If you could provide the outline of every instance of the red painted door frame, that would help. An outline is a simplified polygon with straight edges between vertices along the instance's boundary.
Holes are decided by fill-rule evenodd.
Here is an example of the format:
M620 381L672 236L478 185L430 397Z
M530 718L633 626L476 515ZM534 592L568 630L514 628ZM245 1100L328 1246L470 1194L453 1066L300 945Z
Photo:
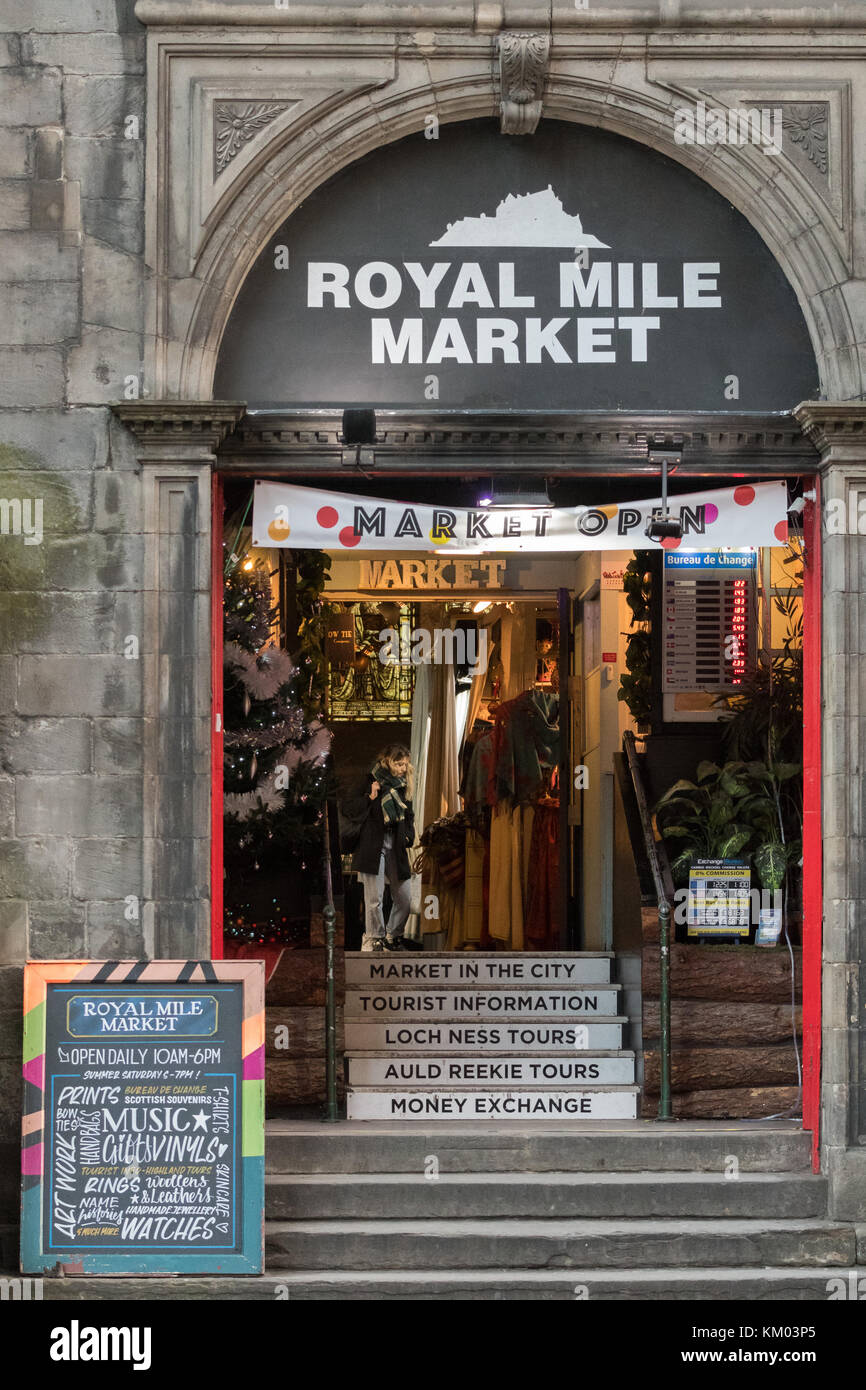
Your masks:
M211 531L211 665L212 691L211 722L211 955L214 960L224 959L223 928L223 614L224 573L223 546L224 503L222 477L216 471L213 476Z
M821 798L821 733L822 729L821 668L822 578L821 559L820 478L804 478L806 491L814 490L804 509L803 662L804 671L803 796L803 897L802 960L803 982L803 1127L812 1133L813 1168L819 1170L821 1036L822 934L823 908ZM223 934L223 528L224 506L222 477L215 472L213 480L212 528L212 590L211 623L212 647L211 822L211 952L213 960L224 957Z
M803 1029L803 1126L812 1133L812 1159L815 1172L820 1168L821 1012L823 899L821 800L822 748L822 702L821 679L822 649L822 582L820 478L803 479L807 497L804 510L803 661L803 901L802 909Z

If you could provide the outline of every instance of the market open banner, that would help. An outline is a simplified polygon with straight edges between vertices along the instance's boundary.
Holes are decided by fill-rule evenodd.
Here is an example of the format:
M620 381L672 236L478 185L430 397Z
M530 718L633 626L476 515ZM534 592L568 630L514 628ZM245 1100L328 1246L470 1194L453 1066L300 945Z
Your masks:
M644 532L652 516L663 516L661 500L543 508L466 508L412 504L259 480L255 487L252 540L255 547L470 554L501 551L554 552L650 548L654 547L700 551L780 545L787 541L787 490L783 481L741 486L669 497L668 512L682 523L682 540L649 541Z

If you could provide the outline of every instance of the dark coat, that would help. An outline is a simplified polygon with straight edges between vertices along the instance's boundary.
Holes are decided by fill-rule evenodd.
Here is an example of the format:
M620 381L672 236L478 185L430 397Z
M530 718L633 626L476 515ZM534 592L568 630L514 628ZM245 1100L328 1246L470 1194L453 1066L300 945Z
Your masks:
M354 795L344 799L341 808L344 830L351 830L360 826L360 837L352 859L352 871L365 874L378 874L386 827L381 803L382 791L371 801L369 794L374 778L370 771ZM408 850L415 838L414 815L412 803L408 801L405 819L393 825L399 879L403 881L411 877Z

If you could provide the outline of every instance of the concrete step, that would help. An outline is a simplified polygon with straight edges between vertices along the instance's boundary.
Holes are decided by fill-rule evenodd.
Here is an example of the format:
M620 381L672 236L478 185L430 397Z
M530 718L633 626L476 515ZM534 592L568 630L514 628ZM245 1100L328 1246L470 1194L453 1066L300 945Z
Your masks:
M626 1269L678 1267L853 1266L857 1260L854 1227L815 1219L783 1220L674 1220L644 1219L570 1220L566 1219L510 1220L501 1224L484 1219L267 1221L265 1229L266 1255L269 1270L447 1270L586 1268Z
M541 1053L501 1057L496 1055L425 1056L421 1057L385 1052L371 1055L347 1054L349 1084L352 1088L395 1085L407 1087L478 1084L489 1086L513 1086L517 1084L580 1084L629 1085L635 1082L635 1053L619 1050L581 1053L580 1057L557 1058Z
M608 1085L595 1089L588 1085L570 1088L536 1086L493 1090L474 1087L453 1087L422 1091L403 1088L357 1088L347 1093L347 1117L351 1120L446 1120L490 1118L524 1121L547 1120L552 1116L576 1119L630 1119L636 1117L639 1087L631 1085Z
M600 1019L587 1017L578 1021L570 1017L548 1019L543 1022L524 1019L499 1020L481 1025L465 1018L438 1019L421 1022L416 1018L384 1021L348 1021L345 1026L345 1048L351 1052L373 1052L397 1049L414 1054L464 1052L478 1049L500 1053L544 1052L572 1054L577 1051L619 1050L622 1046L623 1030L629 1021L623 1015Z
M268 1175L266 1186L266 1217L275 1220L306 1220L350 1217L402 1219L461 1218L713 1218L790 1219L822 1216L826 1213L827 1191L825 1179L808 1175L772 1174L744 1175L735 1181L718 1174L667 1174L547 1173L453 1174L439 1170L437 1176L427 1176L427 1171L404 1175Z
M811 1136L792 1122L612 1121L599 1125L583 1121L553 1120L544 1125L471 1121L457 1123L347 1122L329 1125L317 1120L271 1119L267 1122L266 1165L268 1172L313 1173L423 1173L428 1155L437 1156L441 1171L453 1173L539 1172L669 1172L810 1173Z
M733 1267L721 1269L701 1267L674 1268L662 1267L630 1270L579 1267L545 1270L402 1269L376 1272L301 1270L270 1272L260 1277L44 1278L44 1301L147 1301L151 1300L248 1301L518 1301L722 1301L774 1302L778 1300L826 1302L830 1293L848 1285L861 1271L813 1267Z
M357 952L345 952L346 985L392 984L482 985L520 983L525 984L548 984L601 983L610 981L613 953L576 952L572 953L510 953L496 952L408 953L381 955Z
M494 984L486 986L408 986L404 985L346 986L344 1017L346 1021L383 1019L407 1021L460 1019L465 1022L485 1019L506 1020L566 1018L577 1024L587 1017L618 1016L620 985L608 983L597 987L566 986L553 990L518 984Z

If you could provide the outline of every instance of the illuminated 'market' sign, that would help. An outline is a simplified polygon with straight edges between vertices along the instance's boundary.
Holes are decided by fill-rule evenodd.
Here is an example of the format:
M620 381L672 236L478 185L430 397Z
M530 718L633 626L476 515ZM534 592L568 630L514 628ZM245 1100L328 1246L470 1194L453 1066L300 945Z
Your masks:
M816 363L794 294L769 251L745 218L706 184L672 160L605 131L546 121L531 139L504 137L487 121L441 126L436 140L414 135L361 160L311 195L267 244L240 292L222 343L214 389L217 398L245 400L250 407L371 407L497 410L555 409L785 410L819 392Z

